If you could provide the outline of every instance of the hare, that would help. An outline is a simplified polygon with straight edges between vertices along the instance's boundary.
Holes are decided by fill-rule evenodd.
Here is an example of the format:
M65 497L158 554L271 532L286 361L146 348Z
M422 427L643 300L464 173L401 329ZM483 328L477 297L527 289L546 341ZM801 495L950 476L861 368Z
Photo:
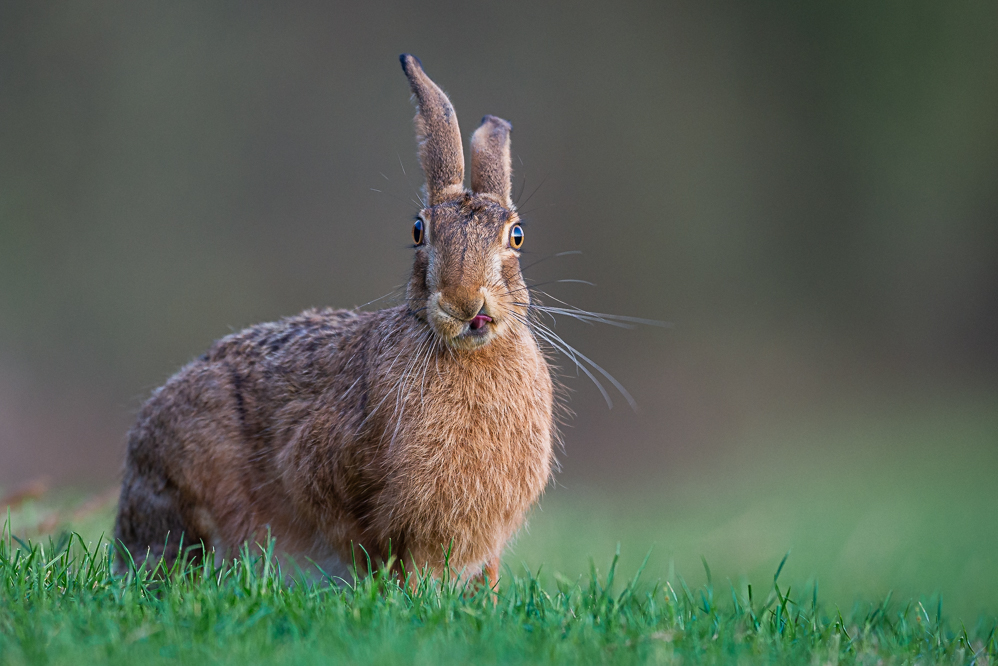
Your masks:
M174 560L187 545L233 555L242 544L274 537L277 550L301 565L311 561L330 575L347 575L349 562L365 566L364 550L377 564L397 555L399 569L441 572L446 564L465 575L497 580L500 555L551 478L556 434L554 388L550 366L528 323L529 293L518 262L524 234L511 198L510 123L488 115L471 137L471 190L464 186L464 157L458 122L449 98L424 73L420 61L407 53L400 58L417 106L415 121L419 158L425 177L425 206L413 222L414 262L403 305L378 311L315 309L272 323L260 324L220 339L202 356L181 369L145 403L130 433L114 535L138 564L149 557Z

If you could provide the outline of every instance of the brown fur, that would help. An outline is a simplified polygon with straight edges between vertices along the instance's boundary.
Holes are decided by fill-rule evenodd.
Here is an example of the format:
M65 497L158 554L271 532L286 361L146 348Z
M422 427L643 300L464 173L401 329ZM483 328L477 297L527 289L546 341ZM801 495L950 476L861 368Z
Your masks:
M474 181L486 191L464 191L461 143L452 106L411 55L401 60L418 102L416 128L430 205L419 213L427 240L417 248L405 306L373 312L321 309L250 328L219 340L207 353L179 371L146 402L130 435L115 535L138 562L150 554L175 559L182 543L208 546L221 556L273 534L279 550L303 566L311 559L330 573L343 574L350 561L367 562L355 547L362 546L377 563L399 554L408 568L428 566L439 575L448 548L452 566L468 575L486 574L494 584L500 553L548 482L553 467L553 388L549 366L526 322L527 291L520 272L518 253L508 246L509 229L519 220L509 198L509 124L490 116L475 135ZM493 319L477 332L470 326L478 314Z
M404 72L408 78L417 108L415 123L419 157L423 167L425 180L426 203L431 206L447 200L463 192L464 160L460 131L456 114L448 98L436 84L426 76L418 59L408 54L403 54L400 58Z
M511 193L511 174L510 133L512 128L509 122L494 116L488 115L483 118L482 123L472 136L471 145L471 186L473 191L480 193L488 193L496 195L498 201L508 208L512 208Z

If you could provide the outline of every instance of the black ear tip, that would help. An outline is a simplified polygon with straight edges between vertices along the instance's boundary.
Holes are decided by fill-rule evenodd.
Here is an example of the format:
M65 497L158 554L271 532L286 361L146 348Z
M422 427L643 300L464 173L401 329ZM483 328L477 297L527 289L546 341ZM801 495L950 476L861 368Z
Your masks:
M404 71L408 76L410 67L413 62L417 65L422 69L422 64L418 57L408 53L404 53L399 56L400 62Z

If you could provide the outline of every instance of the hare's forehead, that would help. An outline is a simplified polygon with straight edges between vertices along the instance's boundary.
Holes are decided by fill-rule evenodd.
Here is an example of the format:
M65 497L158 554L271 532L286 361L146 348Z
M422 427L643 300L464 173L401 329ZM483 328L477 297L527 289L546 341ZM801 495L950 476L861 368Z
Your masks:
M497 206L493 208L473 210L450 209L432 210L429 220L434 243L462 242L461 243L480 241L488 244L502 236L504 230L512 221L511 213Z

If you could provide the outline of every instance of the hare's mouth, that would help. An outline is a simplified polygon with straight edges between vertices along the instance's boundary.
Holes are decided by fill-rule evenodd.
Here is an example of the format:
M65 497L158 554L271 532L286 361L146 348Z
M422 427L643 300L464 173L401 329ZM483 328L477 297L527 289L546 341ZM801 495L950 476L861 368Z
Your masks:
M493 336L496 326L495 319L481 311L479 314L464 323L453 341L460 347L475 348L487 343Z
M427 306L427 319L438 336L449 346L459 349L474 349L485 345L500 333L501 325L501 318L497 318L487 303L482 304L478 313L467 319L459 311L455 311L449 304L442 302L440 296L435 295L429 299Z
M493 322L493 318L485 314L480 313L473 318L468 324L469 334L481 335L486 333L486 325Z

